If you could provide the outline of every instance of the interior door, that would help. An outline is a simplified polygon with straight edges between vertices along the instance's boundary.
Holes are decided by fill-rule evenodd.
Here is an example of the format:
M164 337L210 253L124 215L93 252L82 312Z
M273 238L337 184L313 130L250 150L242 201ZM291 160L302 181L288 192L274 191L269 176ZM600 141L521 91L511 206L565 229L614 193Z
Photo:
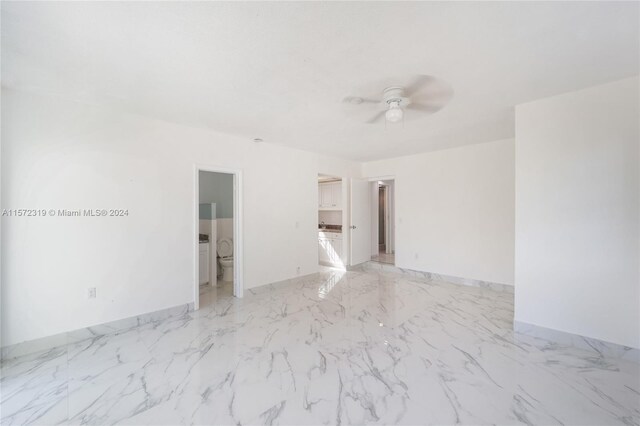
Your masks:
M370 182L362 179L351 179L350 210L350 265L356 265L371 260L371 197Z

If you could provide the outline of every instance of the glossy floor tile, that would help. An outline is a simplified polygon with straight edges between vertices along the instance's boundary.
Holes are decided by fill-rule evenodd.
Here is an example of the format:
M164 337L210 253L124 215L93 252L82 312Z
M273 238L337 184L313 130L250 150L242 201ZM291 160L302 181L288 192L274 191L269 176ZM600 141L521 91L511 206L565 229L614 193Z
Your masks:
M341 424L547 424L638 425L640 421L640 366L630 361L605 358L593 353L513 333L513 294L374 272L347 272L326 268L318 274L247 291L243 299L233 299L228 288L210 289L200 296L203 309L117 333L81 341L63 348L6 361L2 366L1 391L2 424L275 424L298 425Z
M209 285L201 285L199 290L199 297L200 309L206 309L220 299L229 298L233 298L233 282L218 281L218 285L213 287Z
M371 257L371 260L377 262L389 264L395 264L395 254L393 253L385 253L384 251L380 251L377 255Z

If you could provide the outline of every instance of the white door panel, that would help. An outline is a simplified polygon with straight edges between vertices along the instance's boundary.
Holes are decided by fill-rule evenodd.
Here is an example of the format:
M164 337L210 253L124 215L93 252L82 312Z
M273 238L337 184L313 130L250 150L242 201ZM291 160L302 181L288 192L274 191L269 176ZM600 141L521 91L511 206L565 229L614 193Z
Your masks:
M356 265L370 260L371 242L371 215L370 210L371 196L370 183L362 179L351 179L351 205L350 212L351 250L350 265Z

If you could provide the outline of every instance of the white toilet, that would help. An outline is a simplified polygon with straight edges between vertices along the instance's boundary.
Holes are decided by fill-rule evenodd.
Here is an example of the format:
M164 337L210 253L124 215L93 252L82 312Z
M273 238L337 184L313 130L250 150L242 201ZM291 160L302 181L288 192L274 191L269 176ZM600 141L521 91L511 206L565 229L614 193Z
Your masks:
M217 248L218 262L222 270L222 281L233 281L233 240L230 238L222 238L217 241Z

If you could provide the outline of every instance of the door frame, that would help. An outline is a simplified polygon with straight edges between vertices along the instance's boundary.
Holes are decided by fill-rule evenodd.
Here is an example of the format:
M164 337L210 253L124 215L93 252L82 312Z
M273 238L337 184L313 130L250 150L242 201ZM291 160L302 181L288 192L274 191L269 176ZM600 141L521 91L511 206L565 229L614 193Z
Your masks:
M382 229L382 233L385 245L385 252L389 253L387 251L389 236L389 208L388 204L389 196L389 186L385 184L381 185L378 185L377 199L378 207L379 212L380 210L379 204L382 198L383 203L382 208L382 217L378 213L378 222L377 227L378 231L377 240L378 252L380 248L380 221L382 221L383 228ZM381 198L380 192L384 193Z
M243 243L243 209L242 196L243 190L241 169L229 168L212 165L205 165L195 163L193 169L194 178L193 195L193 200L192 204L194 209L193 214L193 252L194 310L199 310L199 207L199 172L213 172L233 175L233 217L234 273L233 293L235 297L242 298L244 290ZM214 250L216 249L215 242L214 246L209 248Z
M391 219L390 208L391 192L388 185L386 185L385 198L385 244L385 253L396 253L397 216L394 210L393 225L394 232L393 237L393 249L390 251L391 229ZM396 209L396 205L397 179L395 175L385 175L387 176L369 177L366 179L370 182L387 181L393 181L393 199L394 209ZM370 201L373 203L375 202L377 208L378 199ZM377 222L375 229L379 230L379 225ZM376 243L376 249L378 246L377 241ZM379 194L377 190L375 194Z
M390 185L386 184L382 186L384 186L384 208L383 212L384 216L384 226L385 248L385 253L389 254L393 252L392 247L395 244L391 244L391 213L390 205L391 197L391 189ZM395 180L394 183L395 186Z

